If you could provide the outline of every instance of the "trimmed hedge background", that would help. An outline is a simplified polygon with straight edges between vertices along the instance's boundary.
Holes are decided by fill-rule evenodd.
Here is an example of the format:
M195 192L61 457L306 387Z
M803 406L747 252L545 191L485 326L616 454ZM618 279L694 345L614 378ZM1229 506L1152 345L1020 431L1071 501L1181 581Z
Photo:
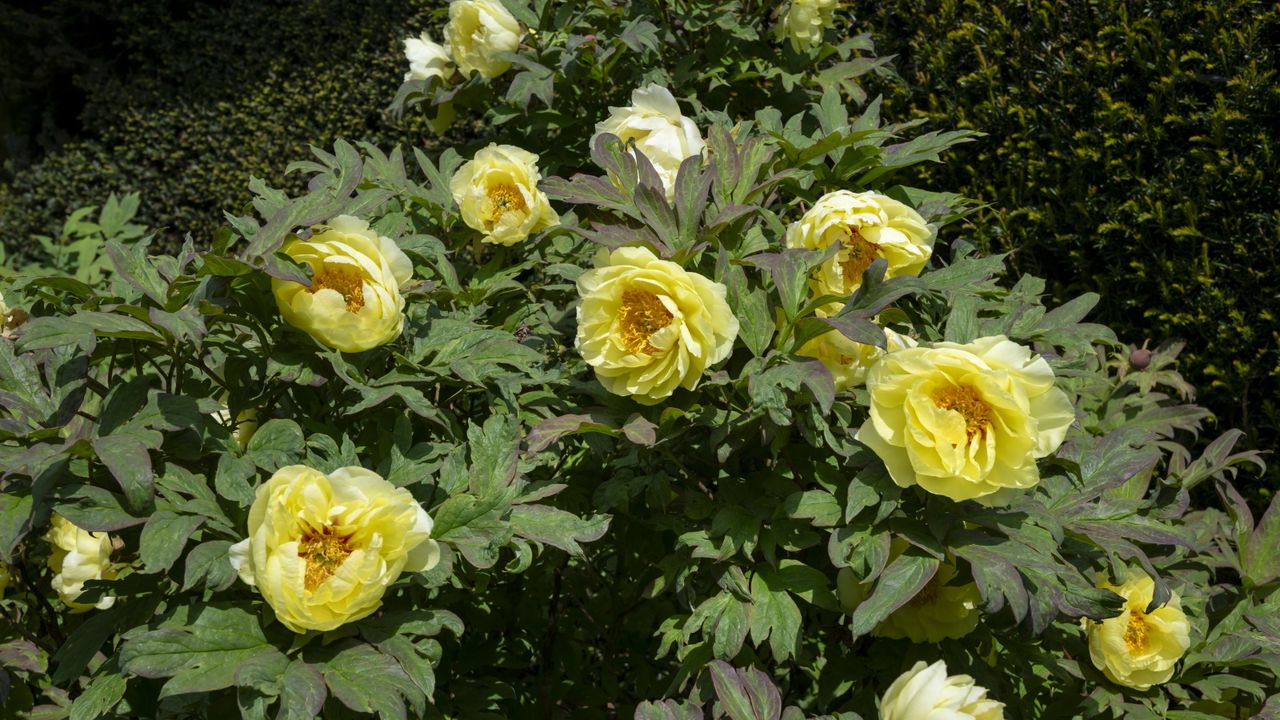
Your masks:
M1280 12L1273 3L1217 0L1025 0L990 3L973 0L856 1L851 7L856 31L870 30L882 54L895 53L902 82L882 85L888 117L927 117L934 128L974 128L988 135L953 152L949 163L920 169L917 183L959 192L991 204L961 231L990 251L1012 251L1011 267L1046 277L1060 300L1090 289L1104 294L1098 317L1131 342L1185 339L1181 368L1225 427L1244 428L1256 448L1280 445L1280 257L1280 194L1275 127L1280 127ZM329 146L338 137L362 138L383 146L405 142L429 148L437 142L415 112L394 123L383 113L405 72L400 38L429 26L428 16L444 2L255 1L56 0L46 3L0 3L0 25L16 29L0 51L0 132L4 133L0 195L0 235L9 254L32 255L31 234L54 234L72 208L102 203L110 192L141 191L140 221L161 229L164 247L175 247L187 232L199 243L221 222L222 212L245 204L250 174L295 189L300 179L283 174L287 163L307 157L307 145ZM1247 494L1259 501L1280 485L1280 463L1272 463L1269 480ZM447 143L470 136L462 126Z

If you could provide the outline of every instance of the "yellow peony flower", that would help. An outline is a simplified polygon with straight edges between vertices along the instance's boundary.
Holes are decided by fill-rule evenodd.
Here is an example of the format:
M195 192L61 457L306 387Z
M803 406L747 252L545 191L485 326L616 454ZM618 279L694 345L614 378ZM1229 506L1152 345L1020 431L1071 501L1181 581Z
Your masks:
M624 247L613 251L601 250L595 258L596 268L583 273L576 283L582 300L577 312L576 347L606 389L615 394L633 396L640 404L653 405L670 396L678 386L694 390L706 368L725 359L730 353L740 325L725 300L726 287L659 258L646 248Z
M453 73L453 66L448 45L442 45L431 39L430 33L424 31L418 38L407 38L404 42L404 53L411 67L405 76L405 80L426 80L437 78L444 84Z
M311 268L314 276L309 286L276 278L272 278L272 289L285 322L305 331L321 344L346 352L360 352L392 341L400 335L403 325L404 300L398 289L412 277L412 263L391 239L377 236L365 221L346 215L333 218L325 225L316 226L309 240L296 239L284 247L285 254Z
M945 639L956 639L967 635L975 629L979 620L981 596L975 583L951 584L958 572L954 562L950 557L939 566L934 576L919 593L878 625L871 634L878 636L899 639L905 638L917 643L937 643ZM840 603L847 612L853 612L869 594L871 583L861 583L850 569L842 568L837 577L837 592ZM889 563L900 556L907 546L906 541L896 538L892 542Z
M340 468L327 475L304 465L281 467L257 492L249 514L249 537L231 547L230 560L244 582L257 587L280 621L293 632L327 631L367 616L379 608L384 593L403 571L417 572L431 569L439 560L439 546L430 537L433 521L407 490L395 487L372 471L359 467Z
M987 690L976 685L972 677L965 675L948 676L945 662L940 660L930 665L922 661L916 663L892 683L881 699L879 720L994 720L1003 720L1004 704L987 698Z
M945 342L888 353L867 372L866 385L870 395L870 415L855 437L881 457L894 481L903 488L918 484L930 492L958 500L987 498L986 503L1003 500L1008 493L988 498L1001 491L1031 488L1040 481L1036 460L1057 450L1075 416L1068 396L1054 386L1055 375L1045 360L1030 350L1001 336L980 338L965 345Z
M1120 615L1098 621L1086 618L1081 621L1087 636L1091 661L1112 682L1139 690L1146 690L1155 685L1167 682L1173 675L1175 665L1189 647L1189 623L1182 610L1179 596L1175 592L1166 604L1150 613L1144 612L1154 596L1154 581L1143 572L1131 572L1124 582L1119 586L1103 581L1098 585L1126 599Z
M507 71L511 65L510 61L497 58L498 53L514 53L519 46L521 35L521 25L502 4L499 0L452 0L449 9L449 21L444 32L446 43L460 72L468 78L474 71L486 78L494 78Z
M682 115L677 101L668 89L654 83L633 91L631 97L632 105L627 107L610 107L610 117L596 125L592 143L599 134L608 133L619 137L623 142L634 141L635 145L653 165L663 183L667 199L673 199L679 167L686 158L702 155L706 144L693 120Z
M12 580L12 567L3 561L0 561L0 598L2 600L8 587Z
M551 208L547 195L536 187L541 178L537 164L538 156L515 146L490 144L457 170L450 181L451 192L462 213L463 220L468 226L485 234L484 242L509 246L525 240L530 234L560 224L559 215Z
M838 0L792 0L785 14L774 28L778 38L789 37L793 48L799 53L822 44L825 29L834 25L834 14L839 5Z
M115 597L105 596L93 605L75 602L82 595L84 583L89 580L110 580L116 577L116 572L110 561L112 541L106 532L89 532L78 527L60 515L54 514L51 519L51 526L44 538L52 545L48 565L55 574L52 581L52 587L72 612L82 612L95 608L104 610L114 606Z
M917 346L917 342L910 337L885 328L887 351L876 346L859 343L849 339L834 329L808 341L797 351L797 355L819 359L832 374L837 391L861 385L865 382L867 371L884 353Z
M815 296L833 295L843 297L851 296L861 284L862 275L875 260L882 257L887 260L886 278L920 274L932 253L932 232L920 215L906 204L871 191L858 193L840 190L825 195L785 232L787 247L825 250L834 244L840 246L838 253L815 270L810 280L810 287ZM834 314L841 306L834 302L819 312L820 316Z

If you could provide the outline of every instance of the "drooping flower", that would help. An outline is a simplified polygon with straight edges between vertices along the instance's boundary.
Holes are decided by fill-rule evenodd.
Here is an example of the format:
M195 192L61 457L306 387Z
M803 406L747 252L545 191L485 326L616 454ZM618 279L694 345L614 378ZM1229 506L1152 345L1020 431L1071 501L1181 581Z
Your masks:
M850 340L838 331L829 331L808 341L797 351L797 355L819 359L832 374L837 390L863 385L867 372L874 363L887 352L913 347L919 344L912 338L885 327L887 349Z
M367 616L380 607L385 590L405 571L418 572L433 568L441 556L437 542L431 539L432 519L406 489L396 487L375 473L360 467L344 467L327 474L296 464L279 469L266 483L259 487L249 513L247 538L231 547L230 560L243 581L257 588L283 625L300 634L309 630L326 631Z
M448 45L442 45L432 40L429 32L424 31L418 38L406 38L404 45L404 52L409 64L409 70L405 76L405 80L428 80L432 78L438 78L440 82L446 82L454 70Z
M1003 720L1004 704L987 698L987 690L975 684L973 678L967 675L948 676L945 662L940 660L929 666L921 660L894 681L881 699L879 720Z
M497 57L501 53L513 53L519 46L521 34L520 24L498 0L453 0L449 7L449 20L445 30L446 44L460 72L469 77L474 71L486 78L494 78L506 72L511 66L511 61Z
M537 155L514 146L490 144L457 170L451 180L451 192L461 211L464 222L470 227L484 233L484 242L509 246L525 240L530 234L559 224L559 215L552 209L546 194L536 187L541 178Z
M624 247L612 251L602 250L596 255L596 268L583 273L576 282L582 301L577 311L576 347L586 362L592 366L604 388L616 394L633 396L641 404L653 405L670 396L677 387L695 389L705 369L729 356L740 325L726 302L726 287L669 261L658 259L648 248Z
M787 247L825 250L833 245L840 246L838 252L814 271L809 284L814 297L830 295L848 297L861 285L863 274L878 257L887 260L886 278L920 274L932 253L932 232L922 217L912 208L892 198L870 191L857 193L841 190L823 195L786 233ZM831 315L840 309L840 303L832 303L820 311L819 315Z
M632 91L630 107L610 107L610 117L597 124L592 140L603 133L613 134L624 142L634 141L636 146L653 165L662 181L668 200L674 198L675 184L680 166L687 158L703 154L705 143L697 127L692 120L682 115L677 101L668 89L655 83Z
M934 576L914 597L883 620L873 631L873 635L891 638L905 638L917 643L936 643L946 639L955 639L966 636L975 629L980 618L981 596L975 583L953 583L958 573L954 560L949 555L940 565ZM842 568L837 577L838 596L843 607L851 613L868 596L870 583L859 583L857 578L849 568ZM889 563L900 556L907 547L905 540L895 538L892 543Z
M883 460L893 480L903 488L918 484L928 491L957 500L984 498L1000 491L1032 488L1040 481L1036 460L1052 453L1060 445L1075 414L1067 395L1055 387L1054 373L1044 358L1003 336L980 338L968 344L942 342L886 354L867 374L866 385L870 395L870 416L855 436Z
M110 560L112 542L108 533L85 531L60 515L54 514L51 519L51 526L44 538L52 545L48 564L54 575L51 586L72 612L82 612L92 609L108 609L114 605L115 597L103 596L94 605L77 602L84 590L84 582L91 580L113 580L117 573Z
M1141 572L1131 572L1120 586L1104 581L1098 585L1123 597L1126 603L1118 616L1100 620L1083 619L1082 624L1086 633L1092 662L1112 682L1139 690L1146 690L1171 679L1176 664L1189 648L1189 623L1182 609L1179 596L1174 592L1166 604L1147 614L1146 609L1153 597L1155 584L1151 577Z
M312 236L308 240L295 239L283 248L286 254L311 268L313 275L310 286L276 278L272 278L272 289L284 320L309 334L321 344L346 352L360 352L392 341L400 335L403 325L404 300L398 289L412 277L412 263L392 240L377 235L364 220L345 215L334 218L324 225L314 227Z
M839 5L839 0L792 0L783 16L775 27L775 33L779 38L788 37L794 49L800 52L816 47L822 43L825 30L834 25L834 14Z

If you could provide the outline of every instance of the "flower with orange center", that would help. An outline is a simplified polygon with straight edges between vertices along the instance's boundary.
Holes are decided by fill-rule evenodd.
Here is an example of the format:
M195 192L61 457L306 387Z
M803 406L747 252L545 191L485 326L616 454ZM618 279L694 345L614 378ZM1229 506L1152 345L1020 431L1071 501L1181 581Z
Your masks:
M1004 500L1010 492L1035 486L1040 479L1036 461L1058 449L1075 415L1068 396L1054 386L1055 376L1047 362L1029 349L1000 336L980 338L965 345L944 342L887 353L867 373L866 384L870 397L870 417L857 432L857 439L877 453L898 485L905 487L918 484L930 492L956 500L981 499L989 503Z
M816 269L810 279L810 289L815 297L831 295L847 298L861 285L862 275L876 259L884 258L887 262L886 278L919 274L931 255L933 233L923 218L912 208L892 198L870 191L857 193L841 190L825 194L796 222L789 227L786 234L787 247L825 250L835 244L840 248L835 255ZM819 315L831 315L840 309L840 302L827 304L819 311Z
M309 286L273 277L272 287L280 312L286 322L305 331L321 344L346 352L360 352L392 341L400 335L403 325L404 300L399 290L412 276L412 263L393 241L372 231L367 222L351 216L337 216L324 225L312 227L313 235L307 240L295 239L283 248L287 255L310 268L313 274Z
M559 225L559 215L551 208L547 195L536 186L541 179L537 155L514 146L490 144L457 170L451 179L451 192L461 211L463 220L469 227L484 233L483 242L510 246L525 240L530 234Z
M727 304L725 286L659 258L646 248L624 247L610 252L604 249L596 256L596 268L581 274L577 284L582 301L578 309L576 347L606 389L616 394L633 396L640 403L653 405L670 396L678 386L694 390L706 368L729 356L738 330L738 321Z
M1120 615L1101 620L1083 619L1082 624L1087 636L1091 661L1112 682L1139 690L1146 690L1171 679L1176 664L1189 648L1189 623L1182 609L1179 596L1174 592L1168 602L1150 613L1145 612L1154 595L1154 581L1143 572L1131 572L1122 584L1114 585L1104 580L1098 586L1124 597L1125 603Z
M853 341L834 329L807 341L797 352L799 356L818 358L832 374L837 390L843 390L863 384L870 367L886 353L917 346L917 341L885 327L886 349Z
M384 593L403 571L417 572L432 568L439 560L439 546L430 537L433 521L407 490L393 486L377 474L360 467L344 467L326 475L303 465L283 467L258 489L249 516L249 537L231 547L230 560L242 580L258 589L284 625L295 632L326 631L367 616L380 606Z

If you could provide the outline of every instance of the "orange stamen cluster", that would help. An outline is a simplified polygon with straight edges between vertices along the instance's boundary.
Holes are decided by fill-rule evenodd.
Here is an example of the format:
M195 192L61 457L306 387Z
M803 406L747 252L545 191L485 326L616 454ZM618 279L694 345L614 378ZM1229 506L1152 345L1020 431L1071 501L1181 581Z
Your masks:
M622 300L619 310L618 322L623 345L633 353L655 354L661 351L650 343L651 336L671 323L674 317L655 294L643 290L627 289L622 293Z

